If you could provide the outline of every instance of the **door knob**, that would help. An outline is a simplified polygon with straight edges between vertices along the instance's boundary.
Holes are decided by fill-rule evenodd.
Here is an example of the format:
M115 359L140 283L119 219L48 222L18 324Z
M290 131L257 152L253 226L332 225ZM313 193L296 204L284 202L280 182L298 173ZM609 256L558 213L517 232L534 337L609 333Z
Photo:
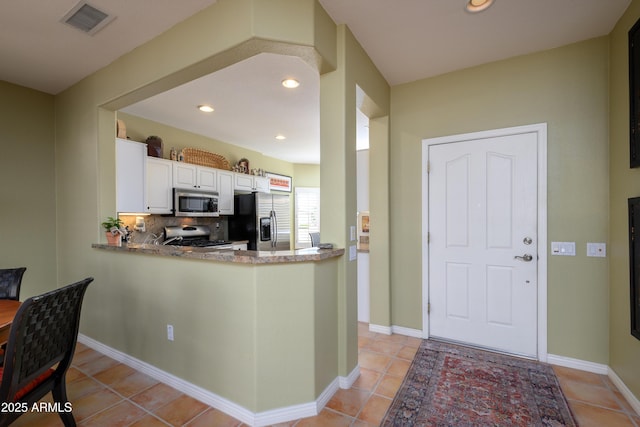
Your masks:
M533 260L533 256L530 254L525 254L522 256L515 256L514 259L518 259L527 262L529 262Z

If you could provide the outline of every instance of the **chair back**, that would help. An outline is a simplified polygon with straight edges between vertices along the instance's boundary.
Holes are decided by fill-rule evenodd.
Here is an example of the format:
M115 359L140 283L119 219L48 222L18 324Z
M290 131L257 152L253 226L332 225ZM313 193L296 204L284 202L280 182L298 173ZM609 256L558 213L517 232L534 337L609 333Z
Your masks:
M311 246L314 247L318 247L318 246L320 242L320 233L318 232L312 232L314 233L309 233L311 240Z
M20 288L23 275L26 270L26 267L20 267L22 268L0 269L0 299L4 299L19 300Z
M18 310L11 327L5 355L3 374L0 384L0 397L2 402L20 401L35 402L51 390L56 382L63 382L74 354L79 327L81 307L86 289L94 279L90 277L83 280L25 300ZM53 372L43 381L38 381L54 368Z

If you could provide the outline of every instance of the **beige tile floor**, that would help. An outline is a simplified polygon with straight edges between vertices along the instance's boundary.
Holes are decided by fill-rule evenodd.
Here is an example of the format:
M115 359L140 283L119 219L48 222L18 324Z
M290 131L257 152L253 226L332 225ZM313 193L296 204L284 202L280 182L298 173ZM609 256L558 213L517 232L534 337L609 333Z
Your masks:
M67 378L69 399L73 403L74 415L79 426L131 427L180 426L192 427L243 426L241 422L131 368L115 361L79 343L75 357ZM400 386L420 343L419 339L398 335L389 336L370 332L366 324L359 324L359 360L361 375L351 389L338 391L318 416L282 424L277 427L337 426L369 427L378 425ZM581 427L600 426L612 427L621 426L640 427L640 420L607 377L566 368L554 367L574 415ZM56 413L28 413L17 420L12 426L63 426Z

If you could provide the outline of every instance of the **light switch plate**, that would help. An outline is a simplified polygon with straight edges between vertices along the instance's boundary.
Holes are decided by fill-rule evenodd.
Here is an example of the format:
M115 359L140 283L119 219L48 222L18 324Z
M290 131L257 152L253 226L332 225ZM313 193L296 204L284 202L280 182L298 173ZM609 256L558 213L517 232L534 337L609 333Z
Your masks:
M606 257L606 244L604 243L587 243L587 256L590 257Z
M350 226L350 239L351 241L355 241L356 239L356 227L354 226Z
M349 260L352 261L357 259L357 248L355 245L349 247Z
M551 242L551 254L559 256L576 256L575 242Z

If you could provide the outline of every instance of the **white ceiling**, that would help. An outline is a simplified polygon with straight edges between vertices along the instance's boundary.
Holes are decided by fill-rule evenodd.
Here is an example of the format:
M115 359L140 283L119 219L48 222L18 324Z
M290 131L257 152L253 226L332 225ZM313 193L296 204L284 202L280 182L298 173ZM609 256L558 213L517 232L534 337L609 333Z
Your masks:
M477 14L468 13L464 8L468 0L318 0L337 24L345 22L391 86L400 84L514 56L545 50L608 34L632 1L624 0L496 0L488 10Z
M119 57L146 42L199 11L217 2L212 0L87 0L90 5L117 18L95 35L90 36L60 21L80 0L0 0L0 80L6 81L52 94L57 94L87 76L109 64Z
M465 0L318 0L336 23L347 25L389 83L395 85L514 56L552 48L608 34L632 0L497 0L489 10L473 16L464 10ZM242 145L271 156L297 162L314 163L319 162L318 107L318 80L301 61L260 55L229 70L220 70L221 76L202 79L206 90L194 83L160 96L155 103L163 107L148 118L238 145ZM219 0L88 0L91 5L116 16L115 20L94 36L89 36L59 21L76 4L77 0L0 0L0 79L55 95L176 24ZM304 80L299 92L283 92L279 86L280 75L300 73ZM193 106L210 101L217 110L208 118L192 116ZM273 142L274 133L285 133L288 137L283 144ZM147 104L130 108L153 109L154 101ZM202 101L203 94L211 94L211 100ZM167 111L166 105L175 105L175 111ZM221 84L234 89L226 92Z
M277 158L294 163L318 163L320 157L319 142L319 73L301 59L296 57L263 53L123 109L126 113L141 117L240 146ZM297 89L287 89L280 83L286 78L294 78L301 83ZM210 105L216 110L212 113L203 113L196 108L203 104ZM275 135L284 135L286 140L277 140Z

